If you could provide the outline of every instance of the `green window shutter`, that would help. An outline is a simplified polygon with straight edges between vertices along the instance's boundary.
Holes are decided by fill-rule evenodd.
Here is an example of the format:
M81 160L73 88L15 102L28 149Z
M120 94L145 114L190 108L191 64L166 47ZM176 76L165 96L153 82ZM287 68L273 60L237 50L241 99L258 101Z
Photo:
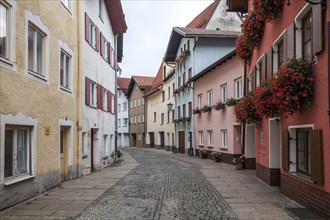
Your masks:
M319 184L323 184L324 182L324 173L323 146L323 137L322 130L312 130L310 134L310 145L311 143L310 150L311 158L310 163L311 171L311 177L312 181Z
M282 145L282 169L286 171L289 171L289 135L288 130L284 130L283 132L282 130L282 137L281 135Z

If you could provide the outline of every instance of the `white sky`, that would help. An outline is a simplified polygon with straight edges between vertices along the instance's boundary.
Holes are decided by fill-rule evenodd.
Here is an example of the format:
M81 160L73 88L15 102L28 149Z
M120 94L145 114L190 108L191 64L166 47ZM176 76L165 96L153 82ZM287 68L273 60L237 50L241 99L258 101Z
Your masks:
M119 64L123 71L121 77L130 77L133 75L142 75L155 76L166 50L170 35L173 27L183 27L185 26L209 5L214 1L211 0L122 0L122 5L128 29L124 36L124 56L121 63Z

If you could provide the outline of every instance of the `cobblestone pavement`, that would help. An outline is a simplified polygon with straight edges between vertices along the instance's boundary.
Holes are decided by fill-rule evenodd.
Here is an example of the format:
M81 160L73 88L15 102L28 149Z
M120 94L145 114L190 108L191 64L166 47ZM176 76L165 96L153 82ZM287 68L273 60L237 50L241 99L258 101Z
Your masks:
M77 217L80 219L102 219L106 218L113 219L162 219L164 220L173 219L237 219L237 217L232 211L230 207L200 171L199 166L185 162L169 157L165 157L154 152L130 148L126 149L140 165L133 170L109 190L98 200Z

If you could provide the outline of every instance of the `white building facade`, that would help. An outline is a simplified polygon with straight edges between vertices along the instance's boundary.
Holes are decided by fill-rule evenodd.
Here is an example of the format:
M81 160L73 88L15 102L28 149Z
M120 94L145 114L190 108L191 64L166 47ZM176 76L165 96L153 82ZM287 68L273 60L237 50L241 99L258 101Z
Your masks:
M126 95L127 89L124 85L119 82L123 79L125 82L126 78L118 78L117 99L117 113L118 117L117 121L118 127L118 147L128 147L129 145L129 121L128 100ZM127 78L129 84L129 78Z

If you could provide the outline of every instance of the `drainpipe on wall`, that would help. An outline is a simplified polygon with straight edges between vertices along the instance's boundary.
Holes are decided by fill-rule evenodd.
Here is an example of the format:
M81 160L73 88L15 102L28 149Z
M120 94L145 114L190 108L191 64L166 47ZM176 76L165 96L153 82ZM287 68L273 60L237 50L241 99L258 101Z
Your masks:
M114 38L114 43L116 50L115 48L116 53L113 55L116 56L116 63L114 64L115 66L115 89L114 93L115 93L114 105L116 105L115 108L115 146L114 161L116 164L117 160L117 153L118 147L117 149L118 141L118 114L117 107L118 103L117 96L117 77L118 79L117 74L118 64L117 59L118 61L117 52L118 48L117 47L117 34Z
M82 71L82 36L82 20L84 19L80 19L82 12L81 6L82 7L81 1L77 1L77 18L78 26L77 24L78 30L77 38L78 46L78 50L77 54L78 58L78 67L77 74L78 78L77 89L77 113L78 117L77 126L77 156L77 170L78 168L77 174L79 178L81 175L81 160L82 156L81 153L82 149L79 147L82 146L82 90L83 86L82 85L83 81L82 74L81 69Z
M329 54L330 48L330 8L328 4L327 9L327 27L328 31L327 34L328 43L327 41L328 47L327 51L328 59L328 115L330 116L330 58ZM330 121L330 117L329 116L329 119Z
M245 60L244 62L244 66L243 81L243 96L244 98L247 92L246 89L247 86L246 85L246 74L247 64ZM243 123L242 134L242 145L241 154L244 155L245 153L245 139L246 123Z

